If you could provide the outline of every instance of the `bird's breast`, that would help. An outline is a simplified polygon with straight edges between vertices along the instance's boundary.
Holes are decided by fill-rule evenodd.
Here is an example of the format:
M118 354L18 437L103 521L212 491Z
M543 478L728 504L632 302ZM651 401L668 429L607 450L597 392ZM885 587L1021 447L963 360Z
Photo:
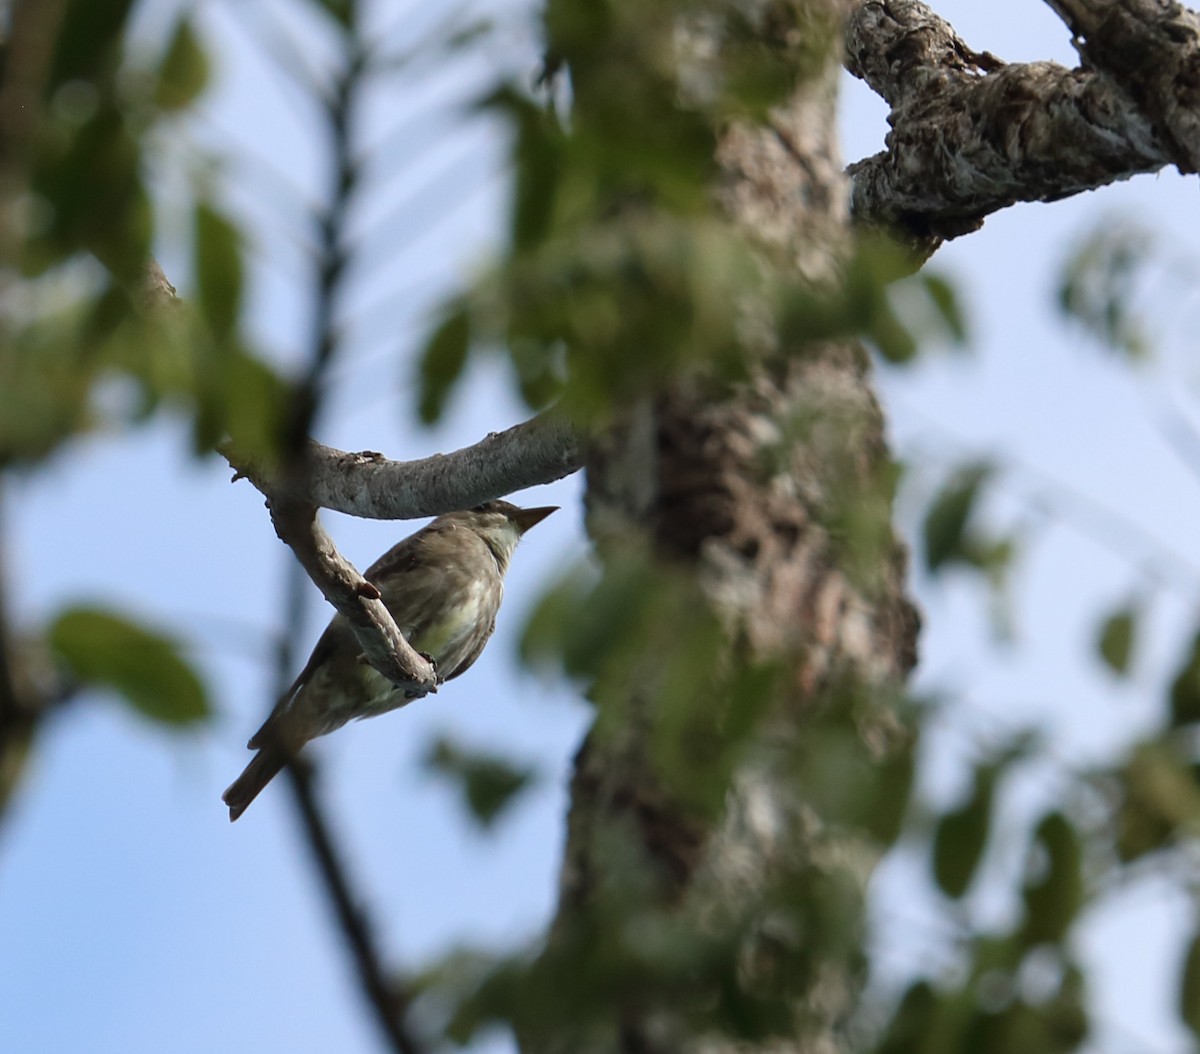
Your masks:
M432 656L447 676L450 671L446 667L452 665L457 654L481 632L486 632L498 608L498 585L485 581L472 581L462 589L459 601L448 606L432 620L410 641L417 650Z

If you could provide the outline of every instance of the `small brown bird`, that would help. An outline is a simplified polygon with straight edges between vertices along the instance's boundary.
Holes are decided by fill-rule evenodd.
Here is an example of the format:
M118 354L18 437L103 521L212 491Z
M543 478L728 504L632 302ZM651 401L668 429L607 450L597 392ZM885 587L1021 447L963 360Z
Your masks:
M502 599L504 577L521 536L557 507L523 509L504 501L491 501L469 510L445 514L390 549L368 569L364 577L380 590L383 601L410 645L434 661L439 684L462 674L476 661L492 633ZM247 746L259 752L222 796L234 821L306 741L331 732L352 720L375 716L402 706L410 701L403 691L358 658L361 650L346 619L336 614L320 638L302 671Z

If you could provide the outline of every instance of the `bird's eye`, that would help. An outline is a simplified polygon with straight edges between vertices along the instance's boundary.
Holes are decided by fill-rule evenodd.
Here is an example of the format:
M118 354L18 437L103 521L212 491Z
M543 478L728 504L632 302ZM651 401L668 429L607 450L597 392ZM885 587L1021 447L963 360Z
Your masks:
M473 512L481 513L486 511L486 503L475 506L471 511Z

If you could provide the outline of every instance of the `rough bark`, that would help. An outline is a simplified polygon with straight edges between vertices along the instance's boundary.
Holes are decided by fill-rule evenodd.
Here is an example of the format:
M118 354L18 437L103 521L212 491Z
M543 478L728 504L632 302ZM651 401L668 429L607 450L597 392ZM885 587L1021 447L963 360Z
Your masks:
M1170 0L1046 0L1074 32L1076 47L1085 65L1099 71L1114 87L1125 93L1152 124L1157 135L1182 173L1200 172L1200 16Z
M1162 58L1151 84L1130 82L1127 65L1120 79L1091 61L1071 71L1049 61L1008 65L987 52L976 52L927 6L914 0L871 0L858 4L846 28L847 68L877 91L891 106L886 151L851 165L855 220L891 228L929 245L979 228L988 214L1021 201L1051 201L1176 163L1185 171L1194 171L1195 124L1187 119L1187 100L1193 94L1194 39L1176 51L1172 63ZM1130 32L1116 35L1137 52L1144 38ZM1153 29L1160 45L1173 31L1160 21ZM1091 44L1081 49L1085 59L1093 59ZM1166 102L1178 97L1182 106Z
M618 729L603 728L603 715L576 757L560 906L550 947L571 941L620 865L613 838L632 836L657 876L660 909L703 927L716 916L751 902L784 866L815 874L850 867L864 880L873 858L869 847L828 829L800 794L782 754L840 685L851 683L878 702L860 731L882 745L893 726L887 704L914 663L917 615L904 596L904 555L888 534L873 575L858 577L831 527L843 502L876 502L887 453L865 354L853 344L829 343L813 348L783 348L734 389L691 377L668 384L591 447L587 462L589 521L603 551L608 537L628 532L649 538L658 561L690 569L729 633L730 645L784 662L785 698L768 716L732 779L724 809L715 821L688 811L662 783L650 753L657 704L652 692L633 691ZM719 201L771 255L782 254L813 284L835 281L849 242L848 184L837 151L835 129L837 57L831 53L825 67L761 125L735 121L719 145ZM592 1024L525 1049L562 1051L717 1052L758 1049L783 1054L838 1050L835 1034L861 981L852 961L835 960L795 998L790 1034L759 1047L691 1029L677 1007L642 994L616 1010L608 1028ZM833 0L804 7L836 18ZM803 442L793 439L797 422L803 422ZM762 918L759 936L764 939L771 920Z

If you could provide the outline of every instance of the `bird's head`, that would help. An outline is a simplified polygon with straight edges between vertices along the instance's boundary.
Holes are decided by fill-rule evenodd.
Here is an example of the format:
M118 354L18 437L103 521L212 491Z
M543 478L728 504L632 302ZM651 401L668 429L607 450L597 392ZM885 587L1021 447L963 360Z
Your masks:
M524 509L503 500L493 500L470 509L450 514L447 518L453 518L479 535L494 553L502 569L506 569L509 561L521 537L525 532L555 511L559 507L541 507Z

